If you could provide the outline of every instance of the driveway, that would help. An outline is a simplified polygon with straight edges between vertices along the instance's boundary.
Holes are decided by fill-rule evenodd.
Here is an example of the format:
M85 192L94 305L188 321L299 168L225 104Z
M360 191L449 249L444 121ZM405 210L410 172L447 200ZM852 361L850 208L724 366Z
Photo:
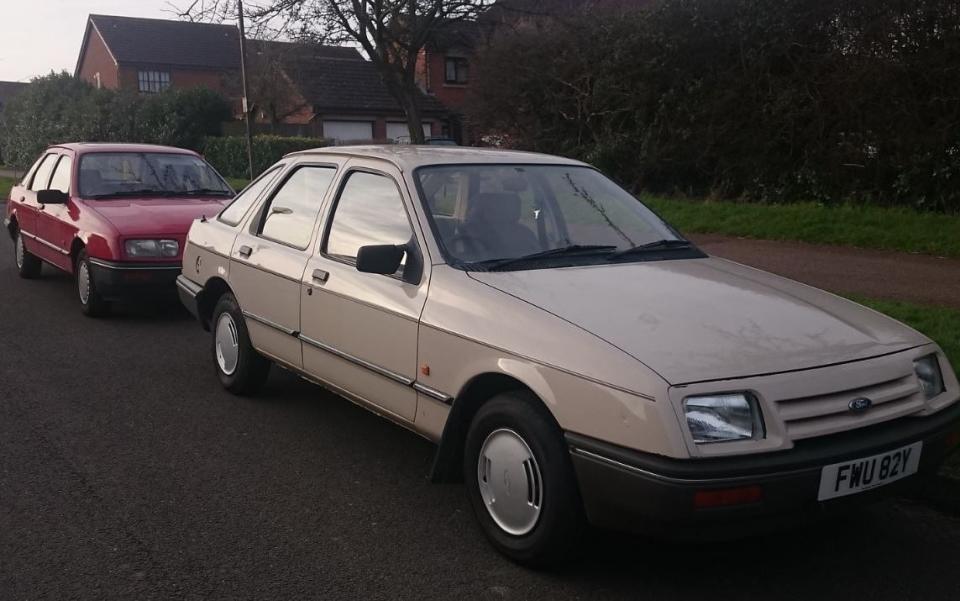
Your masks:
M94 321L80 316L70 278L47 271L40 281L21 281L14 274L11 242L3 235L0 246L0 599L562 599L741 600L798 599L947 600L960 598L960 578L952 567L960 553L960 520L908 501L886 503L846 519L776 536L731 543L682 546L635 538L597 535L585 548L583 561L555 573L532 572L505 561L483 541L460 485L430 485L426 479L434 448L428 442L278 369L259 398L241 400L222 391L210 365L208 336L178 308L122 312L112 320Z
M709 234L690 235L693 241L710 254L729 259L794 279L824 289L843 294L857 294L869 297L907 301L946 306L960 309L960 259L940 258L926 255L791 242L745 239Z

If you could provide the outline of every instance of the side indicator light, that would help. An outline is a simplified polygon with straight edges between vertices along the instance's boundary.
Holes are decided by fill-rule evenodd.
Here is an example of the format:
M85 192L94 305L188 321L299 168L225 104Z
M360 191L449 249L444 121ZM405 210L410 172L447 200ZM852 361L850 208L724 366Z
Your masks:
M698 509L754 504L760 502L763 497L762 487L756 485L730 489L712 490L701 490L696 492L694 498L694 506Z

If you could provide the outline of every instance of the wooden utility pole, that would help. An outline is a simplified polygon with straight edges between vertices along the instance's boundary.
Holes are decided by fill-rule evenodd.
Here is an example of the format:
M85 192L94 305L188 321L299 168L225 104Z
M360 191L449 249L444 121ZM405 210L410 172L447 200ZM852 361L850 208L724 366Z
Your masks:
M250 116L250 109L248 101L248 89L246 59L245 26L242 0L238 0L238 18L240 38L240 53L242 86L243 90L242 107L244 114L246 133L246 140L248 160L248 169L249 179L252 181L254 177L252 149L252 136Z

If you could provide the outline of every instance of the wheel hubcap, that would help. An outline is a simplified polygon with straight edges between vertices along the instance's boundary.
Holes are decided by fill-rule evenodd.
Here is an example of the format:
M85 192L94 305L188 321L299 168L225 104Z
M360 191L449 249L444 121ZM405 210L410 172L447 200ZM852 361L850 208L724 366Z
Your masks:
M219 369L226 375L232 375L236 369L239 355L239 348L237 328L234 320L229 313L224 313L218 318L215 334L216 357Z
M496 524L507 533L518 536L527 534L535 527L541 512L543 497L543 483L540 470L532 451L520 435L512 430L503 428L491 432L482 445L478 461L478 480L480 493L489 514Z
M25 252L22 237L18 233L16 240L16 262L18 269L22 269L24 264Z
M77 281L79 296L82 304L85 305L88 303L90 294L90 280L89 267L85 261L81 261L78 266L77 277Z

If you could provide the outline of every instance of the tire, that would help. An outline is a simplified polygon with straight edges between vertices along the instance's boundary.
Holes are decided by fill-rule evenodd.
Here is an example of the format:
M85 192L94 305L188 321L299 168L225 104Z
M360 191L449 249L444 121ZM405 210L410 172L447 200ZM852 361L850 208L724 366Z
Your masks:
M15 263L20 277L26 279L32 279L37 278L41 274L42 266L41 260L26 250L19 229L14 230L14 241Z
M576 558L586 531L586 521L569 453L559 428L546 408L532 394L521 391L509 391L493 397L479 409L472 421L467 435L463 467L467 494L476 516L487 537L500 552L515 562L532 567L553 567ZM499 496L501 506L489 510L487 500Z
M97 289L95 279L93 278L89 258L85 250L81 250L75 261L74 277L82 312L86 316L95 318L109 315L111 308L110 303L103 298Z
M235 296L229 292L222 295L216 304L213 312L211 324L212 339L211 350L214 365L218 378L225 389L237 395L252 395L261 389L269 374L271 362L256 351L251 344L246 324Z

